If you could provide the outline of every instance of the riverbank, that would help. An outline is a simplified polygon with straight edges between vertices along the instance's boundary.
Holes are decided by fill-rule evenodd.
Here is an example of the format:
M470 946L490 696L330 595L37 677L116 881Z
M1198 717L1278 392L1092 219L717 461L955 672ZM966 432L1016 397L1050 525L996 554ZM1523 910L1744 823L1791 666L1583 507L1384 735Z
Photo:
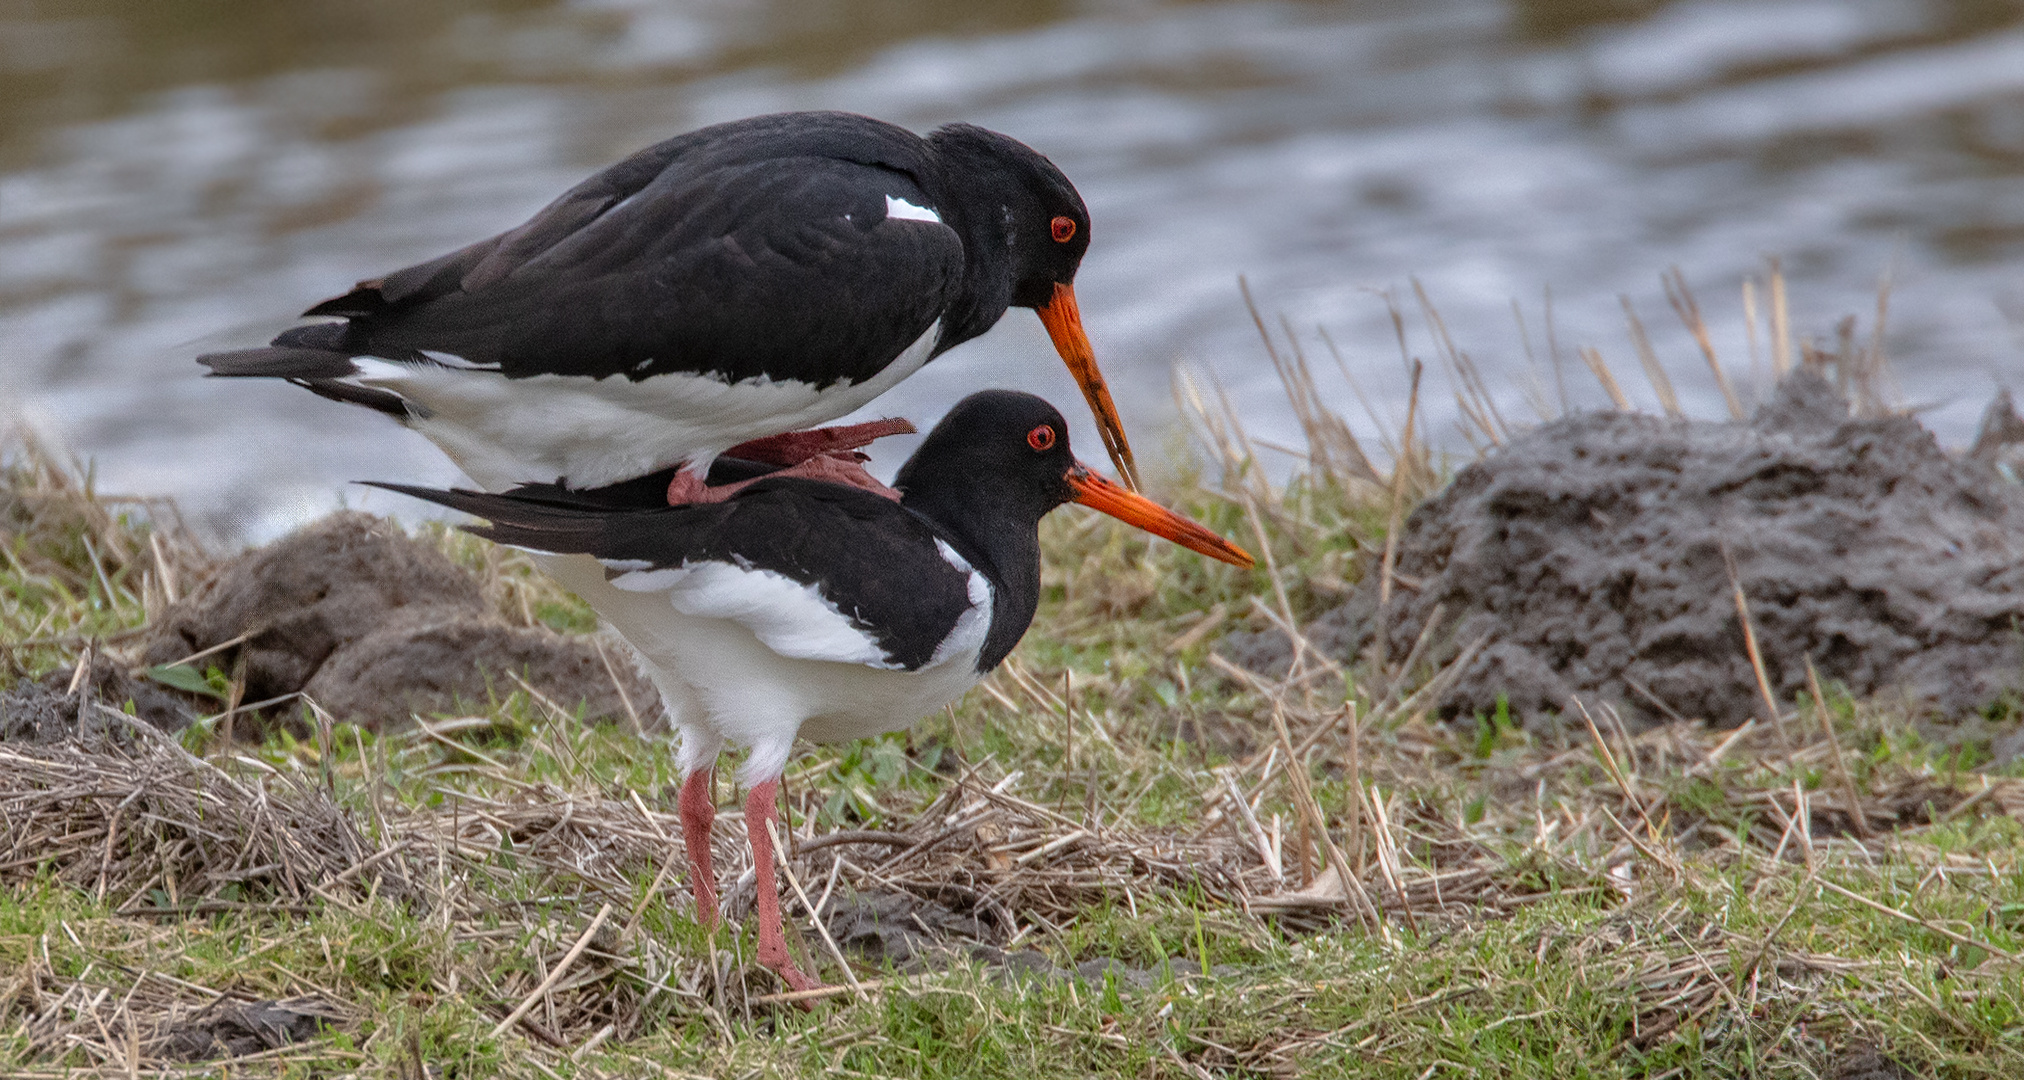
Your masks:
M839 987L800 1012L750 959L750 938L704 937L692 922L677 842L671 751L644 714L593 726L503 674L487 701L375 731L282 703L286 723L259 722L230 663L139 664L146 633L218 563L159 507L118 503L33 448L11 446L0 492L0 649L8 694L37 683L74 729L0 742L1 947L10 988L0 999L0 1057L10 1074L271 1071L289 1075L760 1076L835 1071L878 1076L2009 1076L2024 1058L2024 780L1986 765L1998 726L1939 742L1899 704L1826 691L1773 702L1769 714L1633 730L1605 709L1556 728L1518 724L1500 710L1445 722L1431 711L1447 673L1413 648L1343 662L1296 643L1289 666L1264 676L1224 657L1225 637L1306 627L1387 566L1387 539L1444 478L1408 422L1388 440L1399 472L1377 471L1338 418L1312 411L1310 467L1283 488L1262 480L1245 433L1199 394L1208 468L1162 495L1262 555L1256 572L1226 569L1067 509L1045 522L1045 600L1028 639L961 707L885 739L809 750L789 770L791 913L811 968ZM582 636L595 621L518 556L437 527L413 535L469 573L493 618L529 630ZM93 704L105 669L179 695L200 718L168 735ZM717 858L729 881L746 865L737 814L720 815Z

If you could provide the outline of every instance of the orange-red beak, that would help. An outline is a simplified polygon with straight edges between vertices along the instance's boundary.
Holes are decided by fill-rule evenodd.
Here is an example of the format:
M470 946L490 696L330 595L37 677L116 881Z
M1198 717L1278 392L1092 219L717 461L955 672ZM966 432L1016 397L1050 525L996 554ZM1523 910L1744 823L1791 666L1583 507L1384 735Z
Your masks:
M1036 309L1058 352L1081 387L1095 418L1108 455L1127 485L1134 491L1140 486L1134 462L1120 419L1083 328L1076 297L1071 285L1057 283L1049 302Z
M1075 501L1212 558L1242 567L1251 567L1255 561L1248 553L1201 525L1100 477L1078 461L1066 476Z

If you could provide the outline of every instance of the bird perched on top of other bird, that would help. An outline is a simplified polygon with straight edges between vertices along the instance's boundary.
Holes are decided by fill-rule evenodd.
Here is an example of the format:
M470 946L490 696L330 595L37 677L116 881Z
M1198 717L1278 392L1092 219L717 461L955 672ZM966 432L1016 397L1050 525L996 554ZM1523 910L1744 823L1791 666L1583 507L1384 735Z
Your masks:
M336 319L285 331L268 346L199 356L214 375L281 377L327 397L380 410L433 440L479 485L494 492L530 482L596 489L676 465L668 502L702 500L712 460L733 447L826 423L858 409L948 349L988 331L1012 305L1035 309L1089 401L1111 457L1128 485L1137 483L1128 443L1082 326L1072 282L1089 243L1089 214L1074 187L1050 161L1015 139L969 124L951 124L922 137L888 123L839 111L766 115L702 128L649 147L583 181L516 229L360 285L304 313ZM821 476L826 455L791 439L746 456L799 457ZM862 441L904 425L852 433Z

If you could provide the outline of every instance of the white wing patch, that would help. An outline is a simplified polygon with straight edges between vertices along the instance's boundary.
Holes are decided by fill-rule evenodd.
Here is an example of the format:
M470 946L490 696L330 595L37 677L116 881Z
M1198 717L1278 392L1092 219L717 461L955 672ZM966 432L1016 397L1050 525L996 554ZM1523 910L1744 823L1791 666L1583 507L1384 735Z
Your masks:
M887 219L914 220L939 224L943 221L934 210L916 205L898 197L887 195L886 200Z
M422 349L422 354L441 366L465 370L484 371L497 371L500 367L498 363L486 364L474 363L459 355L438 350Z
M967 588L970 607L961 614L948 634L938 646L926 667L935 667L952 658L966 656L973 664L980 654L990 626L993 606L989 581L946 542L937 538L935 543L944 560L967 577Z
M692 617L725 619L741 625L776 654L787 658L848 663L884 669L898 669L869 633L860 629L818 590L773 571L743 568L726 562L700 561L673 568L627 571L610 579L611 586L629 592L666 591L676 612Z

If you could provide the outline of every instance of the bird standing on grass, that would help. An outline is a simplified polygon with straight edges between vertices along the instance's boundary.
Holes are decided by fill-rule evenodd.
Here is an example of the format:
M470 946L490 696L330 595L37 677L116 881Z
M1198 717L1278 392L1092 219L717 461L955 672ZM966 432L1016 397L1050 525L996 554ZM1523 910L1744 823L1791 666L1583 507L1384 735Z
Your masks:
M844 417L946 351L989 330L1011 306L1034 308L1085 393L1113 462L1128 485L1137 486L1129 445L1083 329L1072 283L1089 241L1088 212L1074 187L1046 158L1012 138L968 124L950 124L923 137L882 121L834 111L766 115L703 128L647 148L580 183L518 228L365 283L304 313L340 319L291 329L263 347L199 356L214 375L282 377L323 396L380 410L433 440L480 486L492 491L546 482L575 490L603 487L675 466L667 503L721 498L705 482L718 454L783 463L810 475L876 488L847 452L905 423L845 430L833 439L778 437Z
M849 486L781 473L758 479L717 504L665 506L647 484L631 509L610 489L591 497L549 484L500 495L380 485L486 518L477 535L540 552L586 554L600 562L611 589L598 609L639 651L681 737L677 762L684 775L679 802L699 921L713 926L718 908L710 851L715 760L727 741L751 749L739 777L748 789L744 816L757 874L758 959L797 991L816 986L789 957L781 925L770 833L778 784L797 736L832 743L897 730L957 699L1005 658L1032 622L1040 592L1039 521L1063 502L1082 503L1221 561L1249 567L1251 556L1199 525L1100 478L1071 456L1063 417L1039 397L989 390L960 401L926 438L895 479L899 503Z

